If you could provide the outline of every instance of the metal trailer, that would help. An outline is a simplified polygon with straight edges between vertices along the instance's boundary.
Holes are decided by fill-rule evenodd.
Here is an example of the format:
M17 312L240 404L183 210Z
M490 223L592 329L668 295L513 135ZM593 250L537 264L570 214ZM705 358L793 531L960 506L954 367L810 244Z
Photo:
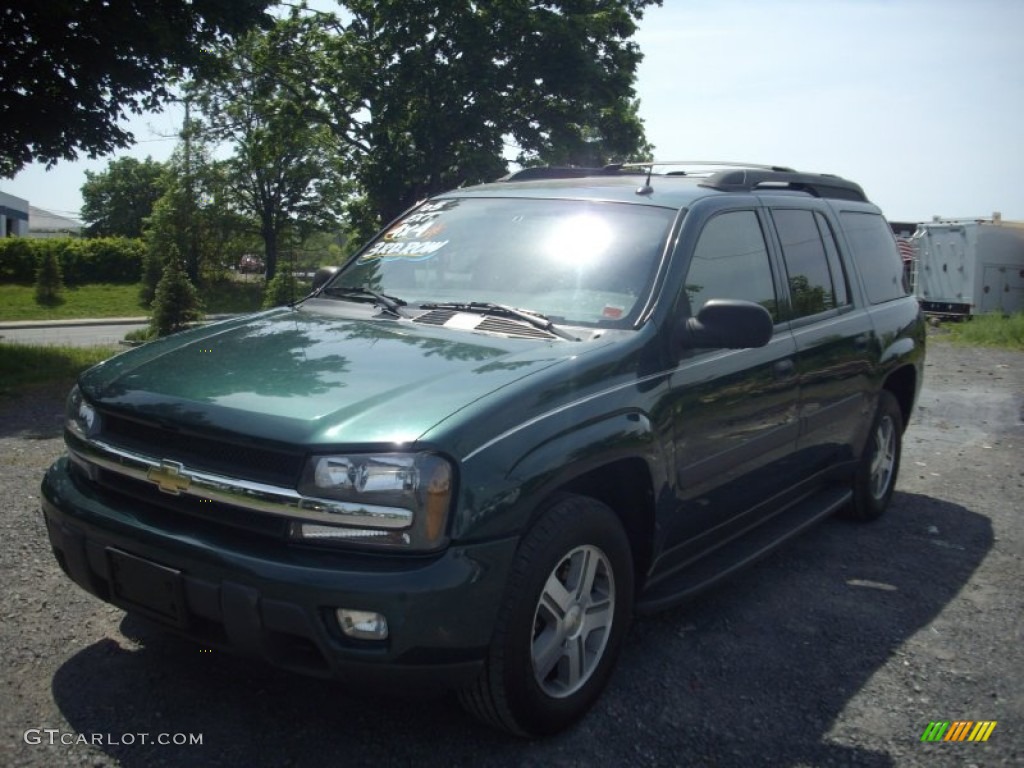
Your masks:
M970 316L992 312L1012 313L1024 311L1024 222L1006 222L997 214L990 220L956 220L940 219L920 224L911 239L914 247L911 281L915 294L926 313L950 316Z

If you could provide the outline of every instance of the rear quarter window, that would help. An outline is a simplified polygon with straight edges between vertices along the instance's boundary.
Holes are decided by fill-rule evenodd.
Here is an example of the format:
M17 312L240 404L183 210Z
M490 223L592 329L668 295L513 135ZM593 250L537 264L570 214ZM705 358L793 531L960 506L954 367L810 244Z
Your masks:
M903 268L894 237L889 226L881 215L867 212L842 211L840 215L840 220L859 272L864 284L868 300L873 305L908 296Z

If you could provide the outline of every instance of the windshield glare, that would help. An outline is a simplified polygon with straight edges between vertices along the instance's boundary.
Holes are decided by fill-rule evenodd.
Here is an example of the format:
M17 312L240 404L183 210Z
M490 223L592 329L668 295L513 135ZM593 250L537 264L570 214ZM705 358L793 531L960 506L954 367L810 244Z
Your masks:
M340 272L332 287L368 288L400 298L412 305L443 302L490 302L539 312L555 322L600 327L624 327L632 323L650 289L674 214L671 209L642 205L564 200L464 198L431 200L397 222Z

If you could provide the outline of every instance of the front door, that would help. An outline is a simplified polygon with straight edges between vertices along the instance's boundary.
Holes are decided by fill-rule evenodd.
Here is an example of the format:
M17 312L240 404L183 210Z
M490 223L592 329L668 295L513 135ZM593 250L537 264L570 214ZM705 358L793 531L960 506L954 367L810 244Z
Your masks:
M790 476L783 466L794 452L798 430L797 407L796 344L787 326L776 325L775 335L764 348L740 350L706 349L689 351L678 364L671 378L671 404L679 506L670 519L663 522L664 557L658 568L676 569L715 543L763 519L777 507L772 501L788 486ZM767 248L761 215L752 208L720 211L706 220L694 245L680 302L682 314L696 314L707 299L743 299L764 305L778 322L777 280Z

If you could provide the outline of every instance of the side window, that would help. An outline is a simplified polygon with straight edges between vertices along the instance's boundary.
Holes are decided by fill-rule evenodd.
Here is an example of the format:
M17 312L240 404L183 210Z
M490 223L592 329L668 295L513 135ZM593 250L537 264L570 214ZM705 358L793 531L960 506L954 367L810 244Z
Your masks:
M840 257L831 226L821 213L815 212L815 217L825 248L834 288L836 305L841 307L850 304L847 277Z
M712 298L749 300L765 307L777 322L777 301L765 239L755 211L730 211L718 215L706 222L695 247L685 284L692 314L696 315L705 301Z
M781 241L788 279L794 317L799 318L836 308L838 303L824 243L813 212L808 210L785 209L771 211Z
M892 231L880 214L845 211L840 214L841 224L851 248L859 271L863 280L869 303L878 304L908 295L902 263Z

